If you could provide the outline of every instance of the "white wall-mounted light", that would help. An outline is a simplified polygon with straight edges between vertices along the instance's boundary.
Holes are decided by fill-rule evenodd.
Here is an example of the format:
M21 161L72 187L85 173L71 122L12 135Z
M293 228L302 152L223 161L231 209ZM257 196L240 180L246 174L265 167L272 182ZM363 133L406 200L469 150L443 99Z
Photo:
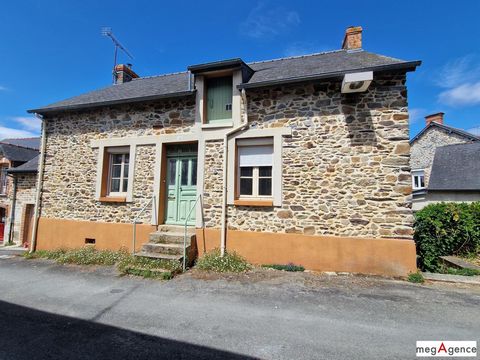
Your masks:
M348 93L363 92L367 90L369 86L373 79L373 71L363 72L345 74L342 82L342 86L341 93Z

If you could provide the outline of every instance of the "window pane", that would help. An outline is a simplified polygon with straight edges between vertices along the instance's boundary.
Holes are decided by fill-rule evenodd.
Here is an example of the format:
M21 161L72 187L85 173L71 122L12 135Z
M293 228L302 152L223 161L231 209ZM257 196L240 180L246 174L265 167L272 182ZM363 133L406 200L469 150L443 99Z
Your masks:
M120 179L112 179L111 183L111 187L110 191L113 192L120 192Z
M129 170L129 166L127 162L125 165L124 163L124 178L128 178Z
M168 168L169 174L169 185L175 185L176 183L176 159L169 159L169 170Z
M123 192L127 192L128 186L128 179L124 179L123 182L123 188L122 190Z
M121 175L121 165L113 165L112 168L112 172L111 174L112 178L119 178Z
M264 196L268 196L272 195L272 183L271 178L260 178L259 181L259 187L258 192L259 190L259 195Z
M191 173L192 171L191 180L191 185L196 185L197 181L197 159L193 159L191 163Z
M188 166L189 160L188 160L184 159L186 160L181 160L181 185L185 186L188 185Z
M128 164L129 162L129 154L127 154L129 153L125 154L125 158L124 162Z
M259 167L259 176L262 177L271 177L272 175L272 167Z
M244 176L251 177L253 174L253 167L241 167L240 170L240 176Z
M115 164L121 164L122 162L122 154L113 154L112 157L112 163Z
M425 187L424 181L424 177L422 175L420 178L420 184L422 188Z
M250 178L241 178L240 181L240 195L252 195L252 186L253 180Z

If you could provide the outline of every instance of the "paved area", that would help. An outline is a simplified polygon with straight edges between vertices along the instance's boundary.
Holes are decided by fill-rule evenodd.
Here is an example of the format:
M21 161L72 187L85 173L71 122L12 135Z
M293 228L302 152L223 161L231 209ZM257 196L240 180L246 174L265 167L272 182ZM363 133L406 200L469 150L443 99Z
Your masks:
M461 283L479 285L480 287L480 276L462 276L458 275L444 274L424 272L423 275L425 279L433 281L441 281L446 282Z
M46 260L0 259L0 359L252 359L414 359L415 340L480 340L480 286L435 283L424 285L411 284L400 281L364 277L297 274L262 270L251 274L226 276L207 275L191 272L167 282L117 276L113 268L98 268L57 265Z

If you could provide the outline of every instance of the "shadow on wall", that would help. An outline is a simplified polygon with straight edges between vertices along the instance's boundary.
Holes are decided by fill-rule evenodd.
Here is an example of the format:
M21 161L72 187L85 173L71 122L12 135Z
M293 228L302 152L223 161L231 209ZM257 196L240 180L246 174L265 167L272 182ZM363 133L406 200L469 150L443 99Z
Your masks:
M0 359L7 359L134 359L254 359L247 356L187 343L139 333L93 322L65 316L53 314L0 301Z
M345 121L348 129L351 146L377 146L377 141L374 124L372 119L371 110L367 108L359 109L359 105L361 102L363 94L357 93L352 93L350 94L342 94L341 103L341 111L345 116Z

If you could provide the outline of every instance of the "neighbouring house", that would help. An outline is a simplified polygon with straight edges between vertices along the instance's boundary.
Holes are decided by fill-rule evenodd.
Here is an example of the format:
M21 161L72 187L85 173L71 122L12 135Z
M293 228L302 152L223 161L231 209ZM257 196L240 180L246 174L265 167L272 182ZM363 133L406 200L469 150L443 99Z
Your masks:
M0 238L4 244L13 243L20 245L28 246L33 221L33 212L35 201L36 177L36 168L32 169L28 172L14 172L18 169L23 169L30 166L38 159L40 140L39 138L21 138L19 139L5 139L0 142L0 234Z
M455 128L444 124L444 112L438 113L426 116L426 126L410 141L411 149L411 156L412 186L412 207L415 211L420 209L430 202L435 201L436 195L428 194L430 190L430 182L433 178L432 167L435 155L438 148L446 145L471 143L480 141L480 137L460 129ZM452 202L455 199L465 198L465 193L461 196L455 197L450 197ZM437 171L436 176L442 176ZM441 196L447 201L448 197ZM461 187L457 190L461 191Z
M37 249L72 248L93 244L100 248L117 249L124 247L147 256L182 259L183 239L188 238L186 254L200 254L214 248L238 252L255 264L294 262L310 269L396 275L405 275L417 267L412 225L409 133L406 74L420 65L420 61L405 61L362 50L362 27L347 28L341 50L250 63L234 59L189 66L187 71L157 76L140 77L127 65L117 65L114 70L117 84L29 111L42 117L44 142L39 167L39 214L32 238Z

